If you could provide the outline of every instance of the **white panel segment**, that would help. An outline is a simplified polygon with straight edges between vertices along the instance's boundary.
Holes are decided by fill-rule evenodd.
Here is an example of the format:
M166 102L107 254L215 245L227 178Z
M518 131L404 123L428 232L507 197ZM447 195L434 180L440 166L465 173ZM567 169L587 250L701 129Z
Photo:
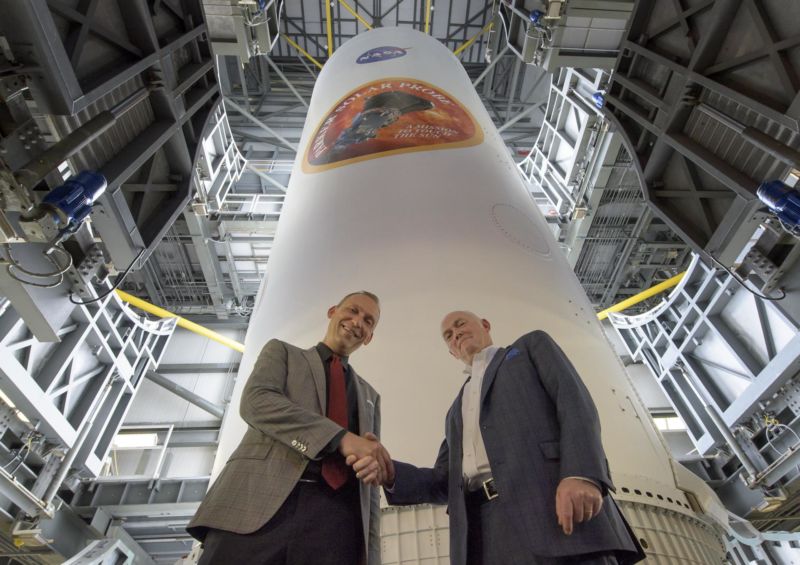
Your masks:
M420 505L409 507L392 507L383 509L381 516L381 565L405 564L436 565L449 565L449 519L443 506Z

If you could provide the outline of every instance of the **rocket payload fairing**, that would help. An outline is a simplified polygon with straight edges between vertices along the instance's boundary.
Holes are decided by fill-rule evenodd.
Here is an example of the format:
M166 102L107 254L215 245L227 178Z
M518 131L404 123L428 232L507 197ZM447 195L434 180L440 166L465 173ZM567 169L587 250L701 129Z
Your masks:
M543 329L553 336L575 365L595 400L601 418L603 441L618 491L616 497L635 528L648 528L651 520L663 530L667 514L680 529L719 547L718 537L698 519L684 492L690 483L696 491L693 501L714 499L708 488L673 462L605 337L584 292L527 191L502 140L457 58L435 39L408 28L380 28L356 37L340 47L318 75L268 268L251 320L231 406L237 407L246 380L263 345L272 337L310 348L324 335L326 309L350 291L366 289L381 297L382 315L372 343L355 353L351 362L382 396L382 439L394 458L428 466L433 462L442 438L445 414L463 381L462 367L450 357L438 331L443 314L456 309L469 309L492 321L494 342L504 346L532 329ZM214 470L217 474L247 428L235 409L227 411Z

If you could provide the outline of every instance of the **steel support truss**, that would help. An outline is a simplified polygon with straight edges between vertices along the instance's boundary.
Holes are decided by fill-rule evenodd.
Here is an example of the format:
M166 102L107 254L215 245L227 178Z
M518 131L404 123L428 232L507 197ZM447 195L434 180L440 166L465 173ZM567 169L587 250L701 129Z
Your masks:
M720 274L695 255L685 276L669 297L651 311L638 315L610 314L609 318L633 358L647 365L679 416L686 422L690 437L701 457L686 464L712 484L728 508L753 520L760 529L792 530L800 525L796 510L800 483L800 321L785 309L782 301L767 300L749 283L747 288L729 274Z
M60 140L133 93L145 92L143 100L68 160L73 173L88 169L100 171L109 182L93 216L93 227L98 232L112 261L121 271L131 264L141 249L146 250L141 259L145 259L190 199L193 160L203 126L219 94L205 24L199 2L153 2L146 0L92 0L75 5L58 0L33 0L25 2L0 1L4 16L0 29L7 43L6 64L26 70L2 89L5 103L15 96L26 99L29 121L15 114L18 129L2 141L14 151L14 159L7 162L14 171L23 156L35 160L47 146ZM63 170L46 178L51 189L63 181ZM22 144L10 146L21 135Z
M606 95L607 107L620 125L642 171L645 196L658 215L694 249L731 267L742 247L764 216L755 193L760 182L784 178L792 167L797 168L800 143L800 82L797 59L790 54L800 42L794 23L800 16L798 4L751 0L708 0L689 3L639 1Z
M543 124L534 146L518 166L541 210L553 226L571 265L593 303L600 308L610 305L651 286L683 269L689 258L689 248L671 230L649 212L640 188L636 169L622 139L596 106L592 96L603 88L608 75L598 70L565 68L553 73Z
M78 479L97 477L113 441L147 372L158 365L175 327L174 319L151 321L134 314L112 293L101 300L75 307L59 332L60 342L44 343L37 341L14 309L7 307L0 317L0 380L3 438L0 444L0 456L4 479L0 488L0 510L7 519L14 520L21 510L33 520L19 532L20 537L34 536L35 526L44 531L67 527L69 510L57 510L60 499L69 497ZM58 535L50 548L67 558L75 553L69 544L80 543L66 535ZM77 532L83 525L76 524Z

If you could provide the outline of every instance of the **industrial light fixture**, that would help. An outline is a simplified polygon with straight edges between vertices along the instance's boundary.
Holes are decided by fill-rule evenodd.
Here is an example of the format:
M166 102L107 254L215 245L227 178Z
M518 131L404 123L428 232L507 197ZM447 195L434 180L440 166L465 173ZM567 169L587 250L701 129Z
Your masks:
M684 421L680 417L672 415L652 415L657 428L661 431L684 431L688 429Z
M144 449L158 446L158 433L132 433L122 432L117 434L112 443L112 449Z
M7 405L13 410L14 410L17 417L25 423L30 424L30 420L20 411L6 394L0 391L0 400Z

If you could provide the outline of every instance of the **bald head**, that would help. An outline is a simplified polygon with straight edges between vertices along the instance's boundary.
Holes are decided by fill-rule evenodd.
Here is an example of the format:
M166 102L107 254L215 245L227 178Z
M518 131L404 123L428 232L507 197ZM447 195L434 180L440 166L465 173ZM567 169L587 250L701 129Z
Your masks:
M475 355L492 344L490 332L491 326L488 321L469 311L454 311L446 315L441 322L441 334L451 354L466 364L470 365Z

